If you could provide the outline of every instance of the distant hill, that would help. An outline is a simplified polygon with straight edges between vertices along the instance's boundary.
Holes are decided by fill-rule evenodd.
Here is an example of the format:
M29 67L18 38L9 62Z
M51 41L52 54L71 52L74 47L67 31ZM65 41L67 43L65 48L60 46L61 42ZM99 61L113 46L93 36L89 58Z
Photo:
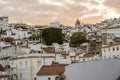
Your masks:
M113 19L107 19L103 21L100 23L95 24L94 26L98 28L102 28L113 27L120 26L120 18L115 18Z

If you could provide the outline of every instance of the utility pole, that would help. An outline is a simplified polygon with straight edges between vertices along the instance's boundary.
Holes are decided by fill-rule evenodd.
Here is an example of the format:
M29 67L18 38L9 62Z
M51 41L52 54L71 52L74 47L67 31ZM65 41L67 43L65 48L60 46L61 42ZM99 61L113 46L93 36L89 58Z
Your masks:
M41 49L42 47L42 30L40 31L41 35L41 41L40 39L41 43Z
M32 58L30 58L30 80L33 80L33 69Z
M43 62L44 60L43 64L45 65L45 57L43 57Z

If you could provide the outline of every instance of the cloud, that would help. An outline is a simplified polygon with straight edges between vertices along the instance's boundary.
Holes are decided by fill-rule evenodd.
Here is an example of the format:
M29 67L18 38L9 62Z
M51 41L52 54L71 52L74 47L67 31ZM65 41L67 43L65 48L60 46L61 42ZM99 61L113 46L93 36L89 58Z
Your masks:
M102 22L100 21L104 18L103 17L102 15L93 15L95 16L92 15L87 18L84 18L82 21L86 23L95 23Z
M115 1L111 0L106 0L104 3L104 5L108 7L108 8L113 10L117 13L120 14L120 0L113 0Z
M9 16L10 20L10 22L17 22L21 21L22 18L23 22L31 24L49 24L51 22L55 21L59 21L64 24L67 25L73 25L77 18L80 18L82 22L93 23L98 22L104 19L109 17L113 14L119 16L119 5L120 1L119 0L115 0L113 3L112 0L0 0L0 15L3 16ZM112 11L110 15L109 11L111 8L113 12ZM118 7L115 7L116 6ZM108 14L109 12L109 15Z

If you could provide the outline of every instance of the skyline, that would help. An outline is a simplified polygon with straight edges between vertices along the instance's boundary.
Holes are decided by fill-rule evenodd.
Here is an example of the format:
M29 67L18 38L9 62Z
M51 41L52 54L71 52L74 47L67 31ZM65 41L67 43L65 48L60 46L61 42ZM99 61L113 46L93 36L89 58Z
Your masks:
M103 21L105 19L113 18L117 18L120 17L120 8L119 10L120 4L119 6L120 1L118 0L114 0L114 3L113 0L60 0L62 1L56 0L24 0L26 1L20 0L0 0L0 16L8 16L10 19L10 23L19 22L22 20L25 24L26 23L33 25L43 25L51 23L49 22L54 22L58 21L63 24L66 25L74 26L74 24L77 18L79 18L81 22L86 23L95 23Z

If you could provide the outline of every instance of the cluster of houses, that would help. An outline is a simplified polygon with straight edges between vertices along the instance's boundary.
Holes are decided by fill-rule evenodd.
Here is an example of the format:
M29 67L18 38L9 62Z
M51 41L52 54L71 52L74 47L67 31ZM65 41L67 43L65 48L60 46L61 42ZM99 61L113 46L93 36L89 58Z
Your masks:
M0 35L0 79L3 80L52 80L65 80L66 75L62 74L66 71L66 67L74 63L81 63L90 61L94 61L102 59L111 58L119 58L120 56L120 45L119 41L120 28L119 26L115 27L111 27L101 28L93 26L94 25L81 24L79 20L77 20L74 28L70 27L66 27L62 25L58 22L54 22L50 24L50 26L30 26L22 23L12 24L8 25L10 26L4 26L4 30L0 25L0 28L5 32L1 34ZM40 30L44 28L51 27L51 26L56 28L61 28L63 33L64 33L66 38L69 42L70 37L71 37L74 32L85 32L87 39L91 41L80 45L80 47L76 47L74 48L70 46L68 41L66 42L62 44L54 43L50 46L41 43L37 43L42 39L37 39L31 40L27 39L34 34L40 33ZM5 39L9 37L15 40L11 40L7 41ZM0 19L0 24L3 24L1 23L5 21L1 19ZM9 19L6 16L5 19ZM9 20L4 20L7 21Z
M11 45L7 45L5 46L6 43L2 42L0 43L4 46L1 47L0 62L4 68L6 68L5 72L7 72L10 74L6 74L6 76L9 75L9 77L11 80L15 79L20 80L33 80L34 78L39 80L40 79L38 78L46 80L44 78L46 77L43 77L49 74L47 73L41 73L42 68L44 71L44 66L45 68L45 69L50 67L51 68L53 69L49 71L53 71L53 75L52 72L49 77L52 78L50 76L54 76L53 79L55 76L54 75L58 76L59 70L55 75L54 73L54 68L51 67L58 67L58 71L59 69L59 66L65 69L65 66L61 66L62 65L68 65L73 63L80 62L96 60L100 59L100 58L99 54L92 54L83 52L82 53L80 48L71 48L69 45L69 43L65 43L62 45L60 45L56 43L51 46L47 46L42 44L28 44L28 48L27 46L23 46L22 44L18 46ZM53 63L56 63L57 61L57 65L55 66L53 66ZM39 75L41 74L45 74L43 75ZM39 73L40 71L40 74L37 74ZM59 63L60 65L58 65Z

